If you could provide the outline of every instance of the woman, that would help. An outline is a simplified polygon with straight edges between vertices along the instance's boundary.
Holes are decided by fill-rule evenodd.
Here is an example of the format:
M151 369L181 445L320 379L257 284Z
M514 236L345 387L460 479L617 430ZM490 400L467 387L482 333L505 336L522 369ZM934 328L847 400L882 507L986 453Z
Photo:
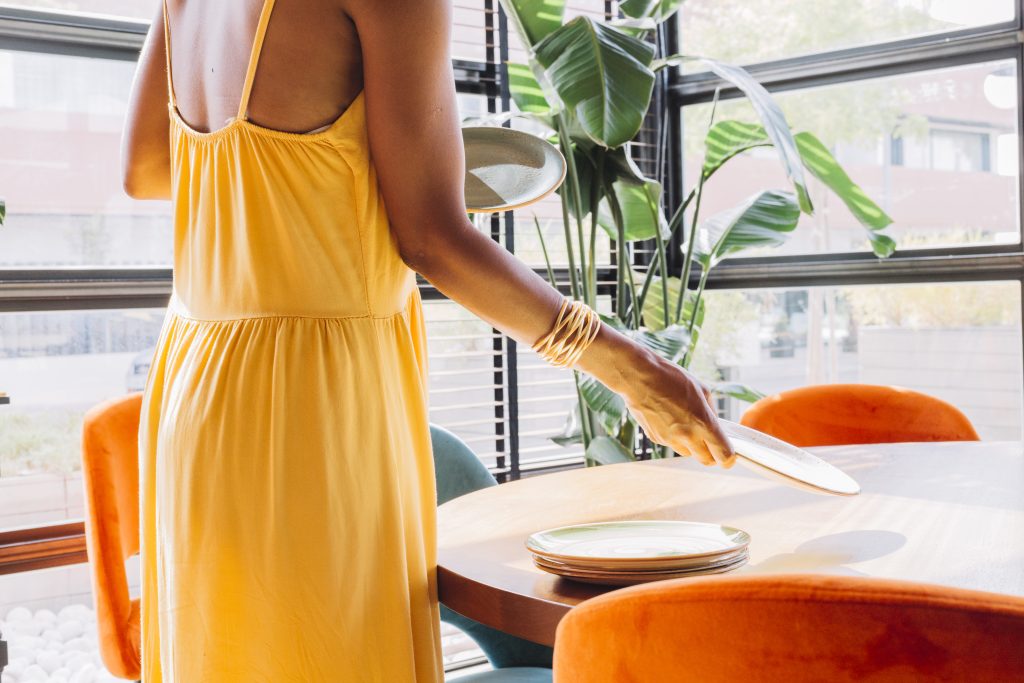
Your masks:
M140 430L143 681L218 681L439 681L443 679L435 582L435 504L427 412L425 336L415 270L445 294L522 344L550 341L543 357L587 371L620 393L652 439L711 464L731 465L733 457L700 384L679 367L658 358L576 306L565 308L562 295L468 221L463 197L464 161L450 53L451 7L447 0L253 0L230 3L164 0L142 51L123 138L123 186L132 197L173 200L174 288L148 379Z

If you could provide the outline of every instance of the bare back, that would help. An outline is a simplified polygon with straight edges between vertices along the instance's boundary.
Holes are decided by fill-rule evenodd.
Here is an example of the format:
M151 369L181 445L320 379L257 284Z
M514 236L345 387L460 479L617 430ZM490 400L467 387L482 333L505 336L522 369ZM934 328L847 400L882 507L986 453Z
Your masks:
M338 0L277 0L270 16L250 96L247 117L254 123L268 128L299 133L314 131L335 121L350 105L363 86L361 47L355 26ZM244 0L232 3L191 0L167 0L170 33L173 82L179 114L194 130L206 132L220 129L236 117L251 49L263 0Z

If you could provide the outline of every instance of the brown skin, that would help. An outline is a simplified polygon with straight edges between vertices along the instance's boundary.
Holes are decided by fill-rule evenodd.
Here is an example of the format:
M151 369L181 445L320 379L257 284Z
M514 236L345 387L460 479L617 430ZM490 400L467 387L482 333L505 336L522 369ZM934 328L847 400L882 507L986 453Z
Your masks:
M464 156L450 49L452 17L451 0L279 0L271 19L250 100L249 117L256 124L297 133L326 125L343 112L365 84L368 141L385 207L403 260L444 294L518 342L529 346L552 327L562 296L529 267L476 228L467 218L464 200ZM736 459L719 425L704 387L684 369L658 356L606 325L575 365L621 395L650 438L709 465L732 466ZM234 16L236 4L169 0L176 103L183 118L196 130L215 130L234 117L239 102L248 52L256 25L261 1L249 0L245 16ZM160 6L141 53L122 141L122 166L125 191L135 198L170 198L170 160L162 10ZM198 73L204 63L222 66Z

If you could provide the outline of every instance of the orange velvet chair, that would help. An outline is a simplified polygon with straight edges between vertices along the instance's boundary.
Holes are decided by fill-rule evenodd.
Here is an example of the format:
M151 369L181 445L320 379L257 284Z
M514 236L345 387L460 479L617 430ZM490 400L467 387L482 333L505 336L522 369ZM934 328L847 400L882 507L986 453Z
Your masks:
M86 413L83 426L82 457L86 507L86 538L98 627L98 643L103 663L113 675L137 681L141 675L139 600L130 598L124 561L139 552L139 502L138 433L142 396L140 392L99 404Z
M968 418L954 406L937 398L904 388L862 384L828 384L798 388L761 399L752 405L741 418L741 424L766 433L800 447L901 442L950 441L976 441L980 438Z
M1024 598L894 580L804 574L798 575L707 577L666 581L618 590L581 603L560 622L555 636L554 683L812 683L936 681L982 683L1003 683L1024 680Z

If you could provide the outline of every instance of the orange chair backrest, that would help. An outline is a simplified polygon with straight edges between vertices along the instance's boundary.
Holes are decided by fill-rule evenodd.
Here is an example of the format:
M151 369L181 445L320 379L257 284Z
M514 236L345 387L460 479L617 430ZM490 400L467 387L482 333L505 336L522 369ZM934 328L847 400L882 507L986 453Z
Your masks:
M83 426L82 455L86 510L85 522L87 547L98 625L98 644L104 664L114 676L136 680L141 676L139 599L130 599L125 560L139 552L139 493L138 436L142 392L98 404L85 414Z
M554 683L812 683L936 681L982 683L1003 683L1024 680L1024 598L893 580L804 574L796 575L708 577L671 580L622 589L585 601L569 612L557 627L554 658Z
M969 419L953 405L934 397L904 388L862 384L828 384L798 388L761 399L751 406L741 418L741 424L766 433L801 447L855 444L936 441L977 441L979 437Z

